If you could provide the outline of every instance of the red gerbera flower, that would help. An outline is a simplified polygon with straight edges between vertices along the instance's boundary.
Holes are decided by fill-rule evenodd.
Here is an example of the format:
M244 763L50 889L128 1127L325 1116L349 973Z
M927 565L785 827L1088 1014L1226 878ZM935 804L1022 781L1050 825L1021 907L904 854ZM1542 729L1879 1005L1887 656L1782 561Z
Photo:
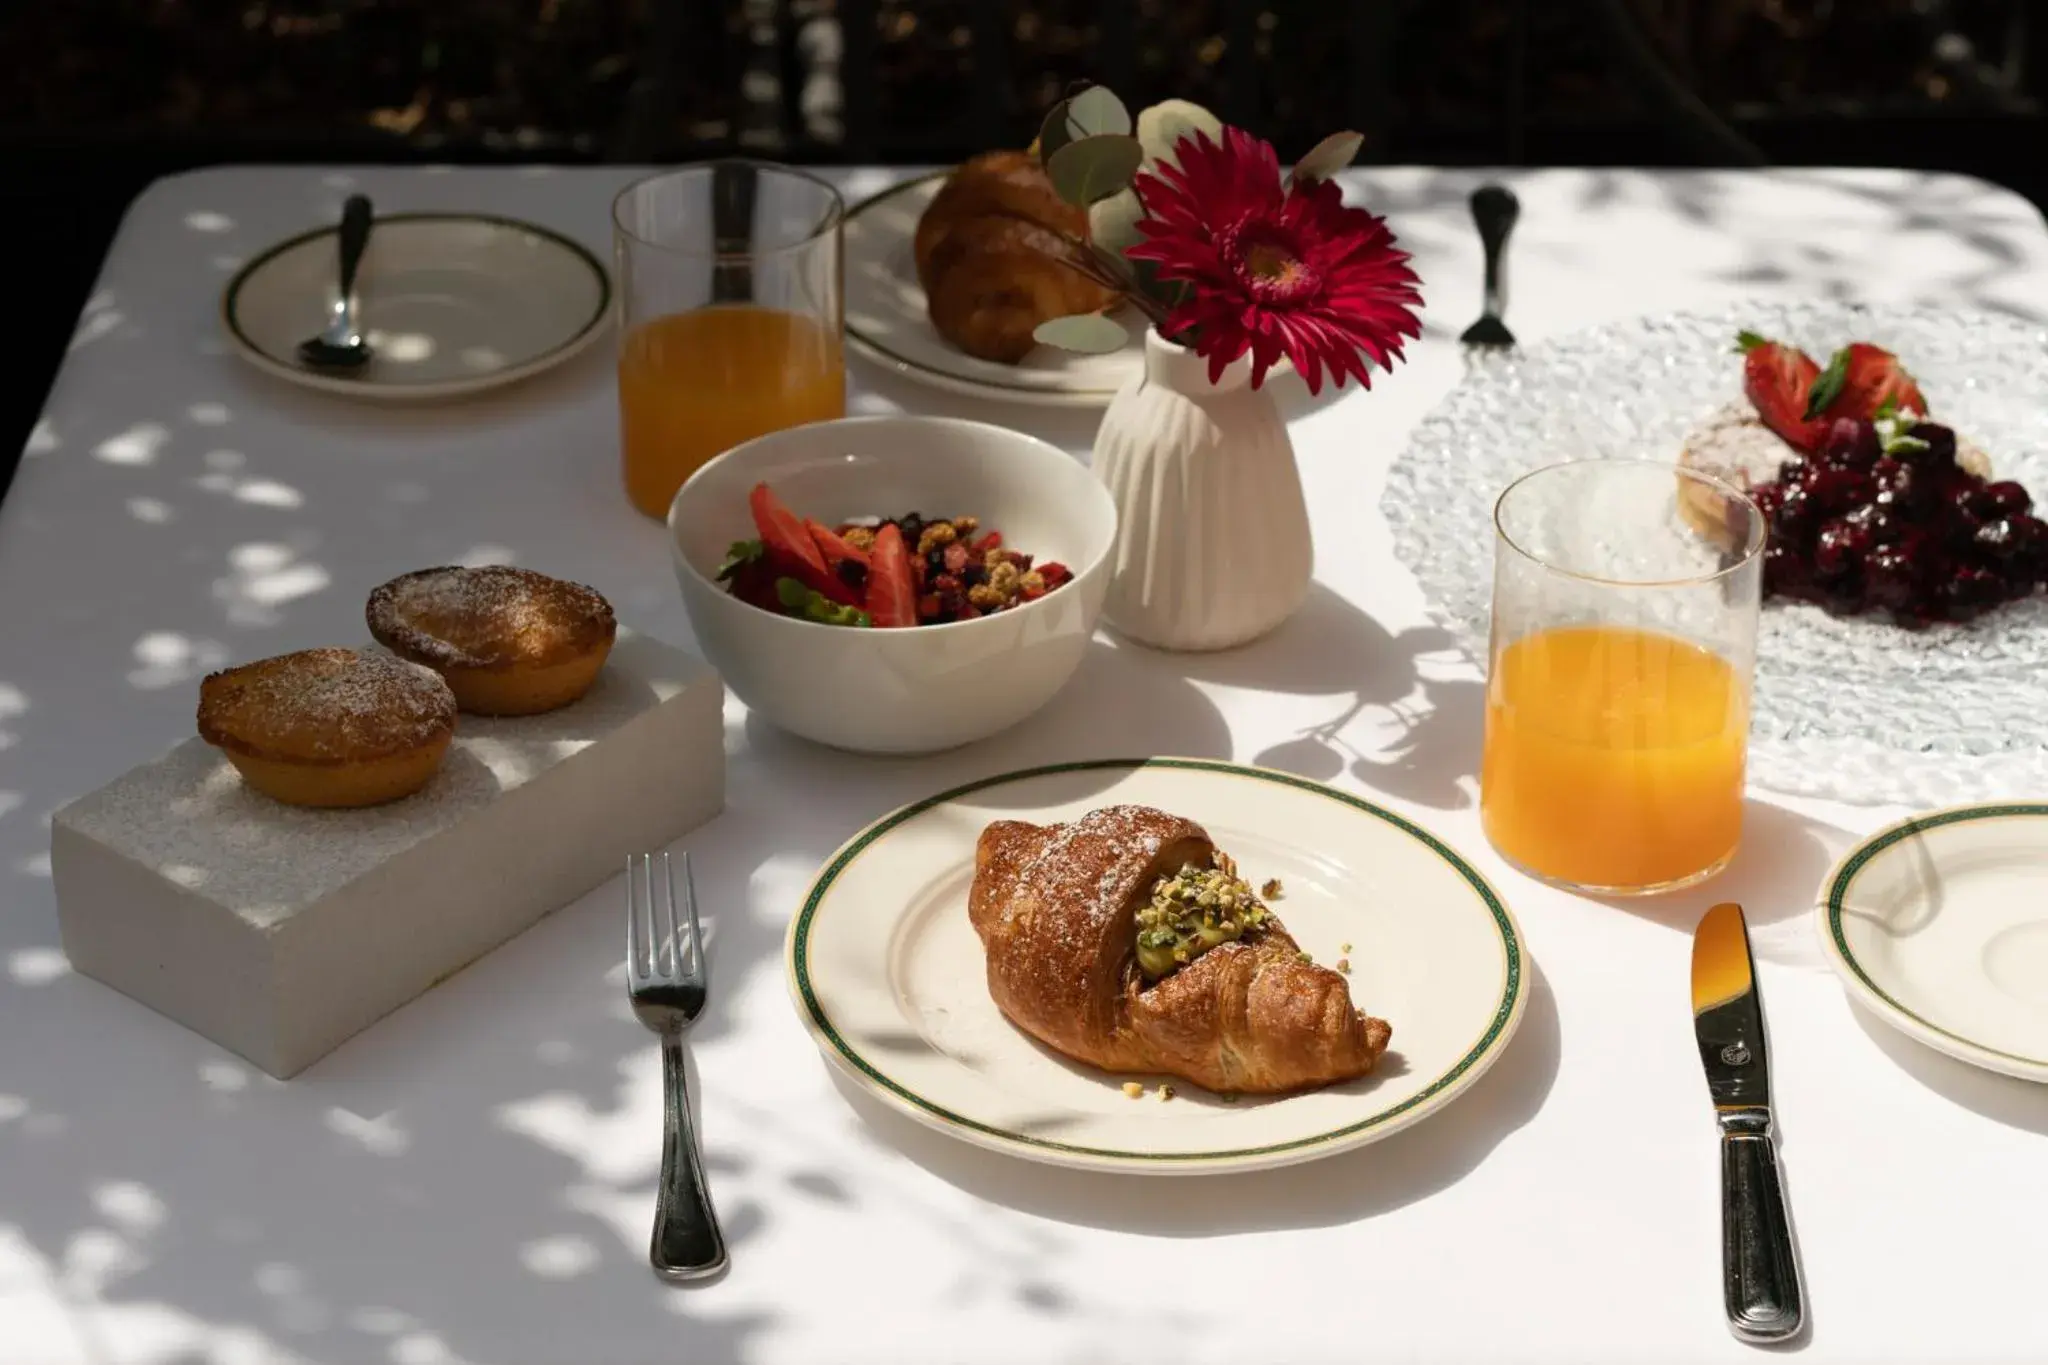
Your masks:
M1224 127L1220 144L1199 131L1176 144L1177 167L1162 161L1156 174L1140 173L1133 184L1147 216L1136 224L1147 240L1128 250L1129 257L1155 262L1161 279L1185 281L1192 287L1162 328L1169 337L1192 338L1195 351L1208 358L1211 383L1249 349L1255 389L1284 354L1301 373L1312 393L1319 393L1324 366L1340 388L1348 373L1370 387L1366 357L1384 370L1401 357L1405 338L1420 337L1418 279L1382 218L1342 203L1339 187L1327 180L1282 187L1273 146L1234 127Z

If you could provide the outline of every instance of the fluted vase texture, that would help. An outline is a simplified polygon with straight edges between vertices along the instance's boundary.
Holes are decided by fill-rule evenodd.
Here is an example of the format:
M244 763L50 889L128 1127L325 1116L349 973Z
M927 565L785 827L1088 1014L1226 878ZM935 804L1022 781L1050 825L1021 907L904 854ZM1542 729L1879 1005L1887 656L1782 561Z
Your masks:
M1114 397L1097 432L1092 466L1118 505L1120 522L1104 616L1121 634L1140 643L1168 650L1211 651L1244 644L1270 632L1295 612L1306 598L1313 567L1310 525L1290 437L1269 392L1249 387L1250 358L1240 358L1212 385L1206 359L1154 332L1147 335L1145 368Z

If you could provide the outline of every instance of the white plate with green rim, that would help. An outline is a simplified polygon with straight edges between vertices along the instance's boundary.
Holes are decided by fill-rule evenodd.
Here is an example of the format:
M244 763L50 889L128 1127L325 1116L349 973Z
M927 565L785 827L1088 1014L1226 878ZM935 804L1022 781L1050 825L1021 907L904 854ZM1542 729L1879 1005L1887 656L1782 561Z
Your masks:
M1134 309L1117 314L1132 336L1128 346L1106 355L1088 356L1040 345L1014 366L971 357L940 336L930 323L915 263L914 240L918 222L949 174L940 172L897 185L860 202L849 211L843 227L845 322L848 338L869 358L917 382L972 397L1063 407L1102 407L1144 366L1143 319Z
M1281 1166L1363 1146L1430 1117L1477 1081L1506 1048L1525 1010L1528 975L1522 940L1508 909L1482 876L1433 834L1367 801L1293 775L1211 760L1152 758L1069 763L996 776L906 806L863 830L829 859L790 926L785 957L791 996L827 1059L879 1100L938 1131L998 1152L1059 1166L1153 1174L1209 1173ZM988 997L983 952L966 916L977 837L996 818L1053 823L1116 803L1152 805L1201 823L1254 885L1278 877L1283 892L1272 906L1303 948L1326 965L1348 956L1354 1004L1392 1022L1392 1045L1373 1076L1293 1096L1224 1098L1176 1081L1174 1099L1161 1099L1158 1078L1119 1077L1065 1060L1012 1027ZM1122 1087L1133 1078L1146 1084L1143 1098L1131 1098Z
M1828 874L1819 911L1821 936L1831 962L1855 998L1885 1021L1932 1048L1986 1069L2037 1082L2048 1082L2048 804L2003 802L1958 807L1915 816L1884 829L1851 850Z
M299 342L324 327L338 281L336 226L319 227L273 246L243 267L223 291L221 317L235 350L254 365L289 382L368 401L415 402L462 397L525 379L573 359L599 338L613 299L609 277L594 255L565 236L533 224L486 214L423 212L379 215L374 221L356 282L360 318L374 358L358 370L326 370L309 367L297 357Z

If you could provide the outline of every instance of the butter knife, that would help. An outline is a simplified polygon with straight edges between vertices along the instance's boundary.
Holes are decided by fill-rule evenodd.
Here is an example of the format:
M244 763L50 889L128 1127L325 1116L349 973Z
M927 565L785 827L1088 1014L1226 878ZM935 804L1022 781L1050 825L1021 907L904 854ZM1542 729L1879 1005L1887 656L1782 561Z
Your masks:
M1696 1035L1721 1134L1724 1303L1729 1326L1737 1337L1750 1342L1779 1342L1799 1332L1803 1316L1801 1285L1774 1141L1764 1023L1744 914L1738 904L1724 902L1708 911L1695 931L1691 983Z

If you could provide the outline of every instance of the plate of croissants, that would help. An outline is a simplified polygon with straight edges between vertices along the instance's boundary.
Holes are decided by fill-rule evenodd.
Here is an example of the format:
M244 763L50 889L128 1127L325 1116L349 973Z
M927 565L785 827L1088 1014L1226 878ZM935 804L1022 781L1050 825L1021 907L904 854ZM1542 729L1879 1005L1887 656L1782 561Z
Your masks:
M792 997L827 1059L878 1100L941 1132L1012 1156L1081 1169L1184 1174L1283 1166L1362 1146L1429 1117L1478 1080L1507 1046L1524 1012L1528 974L1521 937L1507 908L1483 877L1434 835L1373 803L1293 775L1213 760L1155 758L1068 763L989 778L902 808L864 830L828 859L788 932L786 962Z
M1115 294L1061 262L1069 241L1087 236L1087 214L1059 198L1035 154L1002 149L981 154L951 170L898 185L854 206L844 226L846 331L854 344L875 360L919 381L972 396L1062 406L1105 406L1129 376L1143 369L1143 318ZM1083 355L1039 344L1032 337L1038 324L1051 318L1101 310L1130 323L1131 344L1107 355Z

